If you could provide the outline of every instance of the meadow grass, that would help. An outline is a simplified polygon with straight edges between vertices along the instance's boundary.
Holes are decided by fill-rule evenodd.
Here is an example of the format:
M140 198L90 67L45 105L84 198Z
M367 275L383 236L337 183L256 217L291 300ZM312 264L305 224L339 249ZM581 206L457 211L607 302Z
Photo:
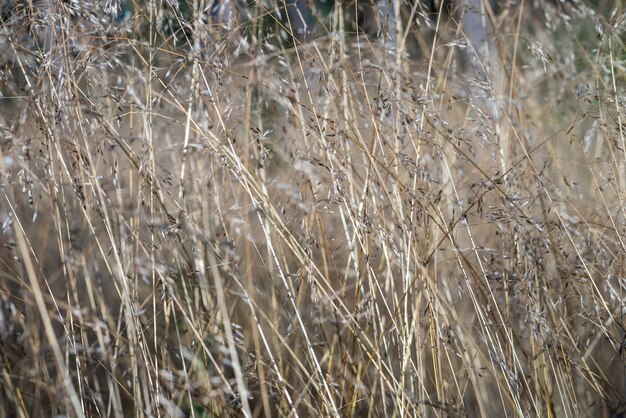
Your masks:
M625 414L624 301L626 266L625 20L620 2L599 8L579 3L505 6L493 20L496 50L482 61L450 17L428 21L415 9L420 29L393 26L394 40L350 32L350 15L338 7L324 18L314 40L293 41L273 2L251 5L237 20L213 22L200 12L205 3L139 2L116 22L106 4L84 0L48 13L15 3L0 24L0 417L71 416L240 417L516 417L617 417Z

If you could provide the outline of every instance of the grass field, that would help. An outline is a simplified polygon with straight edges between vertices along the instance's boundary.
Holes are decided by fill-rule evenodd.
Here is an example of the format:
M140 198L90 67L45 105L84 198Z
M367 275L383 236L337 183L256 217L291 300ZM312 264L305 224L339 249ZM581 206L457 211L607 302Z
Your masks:
M585 2L514 2L492 17L495 51L480 59L451 17L428 20L416 12L421 28L389 28L394 40L350 31L350 15L337 8L324 17L314 40L295 42L276 20L275 2L254 4L237 21L209 23L199 11L205 3L137 2L118 23L106 14L112 4L86 0L46 12L17 3L0 20L0 417L82 417L623 417L626 413L625 315L626 265L626 63L624 10L619 0L593 6Z

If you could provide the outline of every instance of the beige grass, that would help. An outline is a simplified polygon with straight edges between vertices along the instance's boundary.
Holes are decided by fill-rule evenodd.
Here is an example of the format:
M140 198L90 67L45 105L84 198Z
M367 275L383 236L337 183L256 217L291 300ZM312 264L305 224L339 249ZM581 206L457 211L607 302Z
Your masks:
M331 33L306 44L290 44L272 22L272 3L252 8L248 21L230 29L211 26L187 10L136 3L133 15L119 26L106 19L102 4L83 2L82 14L62 13L61 37L48 52L28 33L42 17L19 9L0 23L0 278L0 416L337 417L485 416L616 417L624 413L624 331L626 152L624 133L624 12L598 9L576 2L557 8L545 4L545 15L524 7L506 9L494 20L498 50L496 79L480 80L469 65L461 66L463 35L442 18L436 33L422 31L405 46L342 31L348 18L337 10L324 23ZM416 55L419 43L433 48Z

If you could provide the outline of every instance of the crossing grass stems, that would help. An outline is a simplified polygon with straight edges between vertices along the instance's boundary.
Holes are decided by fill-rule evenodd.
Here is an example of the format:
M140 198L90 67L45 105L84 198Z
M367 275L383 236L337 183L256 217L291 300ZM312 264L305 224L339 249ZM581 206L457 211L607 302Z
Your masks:
M389 29L395 42L349 29L353 18L342 8L332 8L321 21L329 29L309 38L290 38L293 28L276 18L284 3L259 2L234 10L227 20L211 18L209 2L133 2L118 19L107 2L59 2L52 16L15 1L0 24L0 417L75 416L259 417L562 416L622 416L624 409L624 322L626 149L623 128L624 22L621 2L546 2L541 9L527 0L489 17L498 72L476 73L479 55L468 53L467 34L453 16L412 14L413 29L396 20ZM421 54L411 53L409 37L420 41ZM44 39L52 26L54 42Z

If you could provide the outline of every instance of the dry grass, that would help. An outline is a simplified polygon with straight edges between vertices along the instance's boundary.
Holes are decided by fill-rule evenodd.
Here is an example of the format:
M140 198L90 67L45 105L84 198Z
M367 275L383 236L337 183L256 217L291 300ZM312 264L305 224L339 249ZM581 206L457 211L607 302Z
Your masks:
M323 19L329 34L295 46L273 20L272 2L253 6L239 23L208 25L204 16L166 2L134 5L126 18L115 24L104 4L85 1L57 10L57 37L48 43L50 14L16 6L0 20L0 417L79 416L230 416L351 417L468 416L617 417L625 414L624 297L626 282L626 180L624 15L574 2L531 10L531 1L503 9L495 21L498 56L490 80L476 77L462 34L442 20L435 31L408 35L406 45L345 32L347 16L337 10Z

